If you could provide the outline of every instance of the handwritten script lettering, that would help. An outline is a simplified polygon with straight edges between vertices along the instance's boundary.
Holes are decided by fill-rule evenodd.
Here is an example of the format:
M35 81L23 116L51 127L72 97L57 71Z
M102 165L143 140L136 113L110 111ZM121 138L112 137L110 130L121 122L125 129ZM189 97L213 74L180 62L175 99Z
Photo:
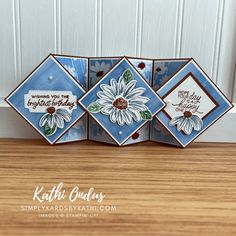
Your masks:
M97 193L93 187L92 187L87 191L81 191L78 186L73 187L69 192L68 196L67 194L63 182L62 182L57 185L54 186L50 189L45 191L44 187L42 185L41 187L37 186L35 189L33 196L33 200L41 203L46 202L51 202L55 200L59 201L68 198L70 202L73 202L80 199L81 200L90 202L91 201L96 201L101 203L104 200L105 196L102 192Z
M201 113L203 112L199 111L201 99L202 97L196 94L195 92L191 93L187 90L182 90L178 91L178 99L180 99L182 100L178 103L173 103L172 105L176 107L175 109L178 113L179 111L182 112L189 111L192 113Z
M47 108L47 107L64 108L70 111L76 108L77 106L77 97L73 95L70 91L54 91L34 90L30 90L29 93L24 95L24 100L25 108L28 108L30 112L45 112Z

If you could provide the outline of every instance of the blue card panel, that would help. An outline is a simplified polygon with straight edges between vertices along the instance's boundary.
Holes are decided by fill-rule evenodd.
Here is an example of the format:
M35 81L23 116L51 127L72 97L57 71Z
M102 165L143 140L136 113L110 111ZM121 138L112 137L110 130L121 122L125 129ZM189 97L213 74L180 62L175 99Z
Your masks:
M92 88L95 84L97 82L121 59L122 58L116 57L112 58L90 58L89 61L89 88ZM102 127L101 127L90 115L88 119L89 121L89 132L88 136L89 140L91 140L101 142L105 142L111 144L115 144L114 140L110 137Z
M87 91L88 88L88 58L75 57L71 56L55 55L55 57L63 66Z
M121 59L119 58L93 58L89 60L90 62L90 88L108 72L111 68L115 64ZM153 60L148 59L128 58L133 66L134 66L147 82L151 85L152 81ZM93 119L89 117L89 139L91 140L110 143L112 144L116 143L114 141L97 122ZM149 140L149 124L139 130L126 141L123 145L141 142L144 141Z
M49 143L53 144L77 121L85 114L84 109L77 103L78 99L86 92L76 81L61 65L51 54L50 56L43 61L40 65L6 98L6 101L31 124Z
M118 145L122 145L128 138L150 120L159 110L165 106L165 104L126 58L124 58L117 64L84 96L80 99L80 103L107 132L115 140ZM107 97L102 98L106 93L108 97L111 96L106 91L112 89L116 89L110 92L113 93L113 100ZM132 109L134 113L134 121L129 114L129 109ZM97 108L93 105L97 106L99 102L101 102L98 107ZM100 112L96 111L99 106ZM100 104L104 101L105 101L104 105ZM107 99L111 102L107 103ZM137 99L135 98L137 93ZM115 88L114 86L119 86Z
M230 109L232 108L232 104L228 100L197 64L194 60L191 60L181 69L166 83L160 88L157 92L167 104L167 105L156 117L159 121L171 134L181 146L185 147L203 132L211 125ZM161 139L156 137L156 141L161 141Z

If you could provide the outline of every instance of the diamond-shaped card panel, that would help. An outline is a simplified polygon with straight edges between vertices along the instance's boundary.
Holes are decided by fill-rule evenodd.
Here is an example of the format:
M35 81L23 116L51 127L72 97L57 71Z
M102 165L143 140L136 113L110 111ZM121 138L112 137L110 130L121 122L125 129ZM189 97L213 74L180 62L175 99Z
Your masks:
M232 104L228 100L211 80L197 64L194 60L191 60L182 68L160 88L157 92L167 104L167 105L156 117L160 122L181 146L185 147L230 109L232 108ZM159 142L164 142L154 134L152 129L151 137L155 137L155 140ZM170 141L165 141L165 143L172 143L176 146L176 142Z
M120 57L111 57L113 58L108 57L104 58L99 57L97 58L90 58L89 61L89 88L93 88L91 87L97 82L121 59ZM102 127L90 116L88 117L89 123L89 132L88 136L89 140L97 141L100 142L104 142L112 144L115 144L114 140L110 137Z
M51 144L55 143L62 135L82 117L85 113L84 109L78 104L78 99L86 92L79 84L51 54L6 98L6 101Z
M81 98L79 102L116 142L119 145L121 145L138 130L149 121L153 119L151 118L161 109L165 106L164 102L159 97L152 89L144 79L126 58L124 58L116 64L102 79Z
M89 60L90 62L90 87L91 87L107 73L112 67L115 64L121 59L119 58L93 58ZM138 71L151 86L152 80L153 60L149 59L133 58L128 58L131 63ZM93 118L89 117L89 139L91 140L110 143L114 145L114 141L106 132ZM144 141L149 140L149 123L148 123L131 136L123 145L136 143Z
M63 66L85 89L86 91L88 88L88 58L79 57L75 56L55 55L54 54L55 57ZM56 143L62 143L78 141L85 140L87 139L88 115L86 114L68 130Z

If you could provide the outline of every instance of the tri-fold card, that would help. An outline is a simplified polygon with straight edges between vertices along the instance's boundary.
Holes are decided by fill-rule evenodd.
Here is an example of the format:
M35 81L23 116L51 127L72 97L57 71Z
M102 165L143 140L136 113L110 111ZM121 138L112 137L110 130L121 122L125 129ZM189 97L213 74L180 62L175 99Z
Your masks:
M161 143L185 147L190 143L230 109L232 105L223 94L193 59L162 59L157 60L137 58L121 57L92 58L58 55L49 55L5 100L51 144L62 143L84 140L90 140L108 143L120 146L149 140Z

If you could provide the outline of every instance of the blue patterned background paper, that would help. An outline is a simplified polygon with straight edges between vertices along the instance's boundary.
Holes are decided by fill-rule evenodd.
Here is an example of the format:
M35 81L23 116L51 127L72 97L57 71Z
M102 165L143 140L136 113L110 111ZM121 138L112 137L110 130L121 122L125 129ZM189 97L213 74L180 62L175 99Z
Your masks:
M135 88L142 87L146 89L144 95L150 99L146 105L153 114L154 114L164 106L164 103L148 85L148 84L144 82L143 77L142 80L133 67L128 63L126 59L124 59L116 65L112 71L111 71L88 92L86 96L81 99L80 102L83 106L87 108L90 104L98 99L97 92L101 91L100 84L110 84L110 80L113 78L118 79L127 68L131 70L137 83ZM107 115L104 115L100 113L92 114L99 121L110 133L120 146L126 139L140 127L146 122L143 121L135 122L130 126L127 125L121 126L116 123L112 123Z
M165 128L163 126L156 118L154 118L151 123L150 136L150 140L162 143L174 145L179 146L181 145L176 141L171 133Z
M100 79L110 70L113 65L117 63L120 59L121 58L91 58L93 59L89 59L90 70L89 75L89 86L90 88Z
M31 90L41 90L64 91L69 91L78 98L80 98L85 92L78 83L77 84L58 63L51 55L40 66L37 70L33 72L28 79L24 81L24 83L7 98L7 101L33 125L50 143L54 143L63 133L66 130L77 120L85 113L84 109L78 104L76 109L72 111L71 121L66 123L63 129L57 129L56 133L51 136L46 137L44 134L44 130L43 127L39 127L39 121L44 113L31 113L28 109L24 107L24 95L28 93L30 89ZM49 79L51 77L54 79Z
M87 73L88 69L88 59L84 58L74 57L64 56L60 56L56 55L55 57L75 79L79 81L82 86L87 89L88 87Z
M89 122L90 129L89 132L89 139L95 141L103 142L112 144L116 144L115 142L107 133L92 117L90 117Z
M66 132L56 143L60 143L71 142L83 140L87 139L87 118L88 120L87 115L85 115L77 122L67 131Z
M192 130L191 134L187 135L182 132L177 131L176 126L170 126L169 124L170 118L162 111L157 114L157 118L164 126L168 128L171 133L175 136L184 147L186 146L201 133L223 114L230 109L232 105L222 94L211 81L207 78L203 72L192 59L181 71L169 80L170 81L158 90L158 94L162 97L189 73L191 72L198 80L201 85L203 85L206 90L214 99L218 103L218 107L217 107L204 118L203 119L203 126L201 130L199 131Z
M153 60L144 59L128 58L131 63L138 71L143 77L151 86L152 83L152 74L153 64Z
M189 61L187 60L180 59L176 60L155 60L154 63L154 73L153 84L153 88L155 91L157 90L169 79L182 67Z

